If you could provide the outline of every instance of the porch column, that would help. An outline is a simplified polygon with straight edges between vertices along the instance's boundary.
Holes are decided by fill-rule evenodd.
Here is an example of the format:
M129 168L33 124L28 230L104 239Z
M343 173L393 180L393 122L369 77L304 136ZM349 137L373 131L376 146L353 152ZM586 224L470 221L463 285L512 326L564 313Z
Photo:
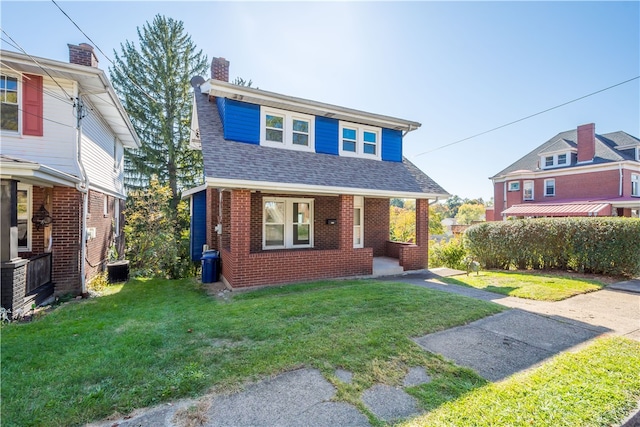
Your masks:
M352 250L353 248L354 206L354 199L352 195L340 195L339 198L340 202L340 206L338 222L339 226L339 250Z
M231 194L230 237L230 252L235 255L248 255L250 252L250 237L251 215L251 194L249 190L232 190Z
M221 248L219 236L215 230L216 225L221 222L221 218L219 218L219 201L218 190L214 188L207 188L205 193L206 201L206 243L210 249L220 250Z
M420 249L420 257L425 261L421 262L423 268L427 267L429 232L428 222L429 220L429 199L416 199L416 244Z
M1 224L1 233L0 237L1 253L0 261L4 262L9 261L18 257L18 240L17 217L17 181L13 180L1 180L1 214L0 218Z
M17 201L17 180L1 180L0 188L0 214L1 276L1 293L0 304L3 308L12 310L11 317L19 317L23 307L26 288L26 273L28 261L18 257Z

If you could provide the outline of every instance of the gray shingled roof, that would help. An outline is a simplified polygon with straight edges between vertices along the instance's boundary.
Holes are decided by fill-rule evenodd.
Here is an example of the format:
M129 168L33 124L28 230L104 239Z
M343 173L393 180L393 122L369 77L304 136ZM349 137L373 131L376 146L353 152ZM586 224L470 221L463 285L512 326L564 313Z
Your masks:
M424 193L432 195L447 195L446 191L414 165L406 159L401 162L380 161L290 150L262 146L225 140L223 136L223 129L216 103L208 101L208 95L202 93L196 88L196 102L205 173L206 178L254 181L351 188L369 190L393 191L407 193Z
M621 131L601 135L596 134L595 143L595 156L592 164L600 164L627 160L636 161L634 151L629 149L619 150L619 146L640 145L640 139ZM539 161L541 153L556 151L563 146L569 147L577 147L577 130L574 129L569 131L561 132L546 142L495 175L492 178L500 177L512 172L521 170L534 171L539 170ZM562 169L576 167L576 164L567 166L553 169Z

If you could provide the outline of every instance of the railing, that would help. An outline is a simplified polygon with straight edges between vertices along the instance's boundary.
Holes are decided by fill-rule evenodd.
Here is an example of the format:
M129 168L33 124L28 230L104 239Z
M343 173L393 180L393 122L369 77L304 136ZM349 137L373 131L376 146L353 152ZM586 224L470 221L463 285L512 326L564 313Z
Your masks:
M51 282L52 274L52 253L45 253L29 259L29 263L27 264L26 283L26 294L28 294L41 286Z

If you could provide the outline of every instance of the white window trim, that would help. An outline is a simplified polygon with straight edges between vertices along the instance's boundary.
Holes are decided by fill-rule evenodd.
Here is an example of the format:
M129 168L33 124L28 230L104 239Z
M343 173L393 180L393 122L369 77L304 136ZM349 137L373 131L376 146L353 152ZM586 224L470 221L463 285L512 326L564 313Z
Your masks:
M535 198L534 190L535 188L534 181L528 180L527 181L523 181L523 200L534 200ZM531 187L531 197L529 198L526 197L526 193L527 187L529 184Z
M631 174L631 196L636 197L640 197L640 174ZM634 191L634 182L635 184L635 194Z
M349 122L339 121L339 133L338 137L339 145L339 156L354 157L372 159L381 160L382 142L382 128L369 126ZM355 129L356 131L356 151L354 152L343 150L342 137L344 128ZM371 132L376 134L376 155L364 153L364 132Z
M571 152L561 152L554 154L545 154L541 155L540 166L541 164L541 169L549 169L564 166L571 165ZM559 156L566 155L566 163L559 163ZM552 165L546 165L546 158L552 158Z
M5 129L0 129L0 133L10 135L22 135L22 119L23 121L22 112L22 80L19 75L14 75L16 74L2 72L1 75L4 76L14 78L17 80L17 95L18 117L18 127L17 131Z
M364 196L354 196L354 213L356 209L360 209L360 225L358 226L354 224L353 248L364 248ZM356 235L355 230L359 227L360 229L360 244L356 243Z
M108 216L108 195L104 194L103 197L103 216L106 217Z
M508 191L511 192L520 191L520 182L518 181L513 181L509 182L509 187Z
M27 246L18 246L18 252L30 252L32 249L32 224L31 219L33 215L33 188L31 185L20 183L18 183L17 186L18 191L27 191Z
M636 160L639 161L640 161L640 147L636 147L635 150L636 156Z
M551 178L553 179L545 179L544 182L544 196L547 197L552 197L556 195L556 188L555 179ZM548 182L552 182L553 184L553 194L547 194L547 184Z
M309 152L315 152L315 116L300 113L277 109L269 107L261 106L260 121L260 145L278 148L284 148ZM266 118L267 114L280 116L284 118L283 123L283 142L266 141ZM309 121L309 145L305 146L293 144L293 119Z
M293 198L271 197L264 197L262 203L262 210L263 214L262 223L262 250L289 249L313 248L314 244L314 199L308 198ZM265 205L268 202L281 202L285 204L284 240L284 245L278 246L266 246L266 225L264 213ZM293 244L293 203L309 203L310 207L309 230L309 244Z

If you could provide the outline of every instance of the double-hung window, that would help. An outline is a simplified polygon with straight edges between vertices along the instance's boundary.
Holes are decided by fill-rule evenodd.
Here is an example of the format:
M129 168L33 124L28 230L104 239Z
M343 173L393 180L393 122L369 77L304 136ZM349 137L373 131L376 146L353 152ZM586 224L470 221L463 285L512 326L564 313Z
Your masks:
M306 248L313 247L313 199L271 198L264 197L263 202L263 249Z
M545 192L545 196L555 196L555 179L546 179L544 180Z
M631 174L631 195L633 196L640 197L640 174Z
M534 200L534 181L524 181L523 184L523 200Z
M18 78L9 76L2 74L4 75L0 75L0 98L1 104L0 108L1 124L0 128L4 131L12 131L17 132L19 129L19 114L18 85Z
M341 156L371 158L381 160L381 129L379 128L346 122L339 122L339 152Z
M261 145L305 151L315 151L314 126L314 116L266 107L261 107Z

